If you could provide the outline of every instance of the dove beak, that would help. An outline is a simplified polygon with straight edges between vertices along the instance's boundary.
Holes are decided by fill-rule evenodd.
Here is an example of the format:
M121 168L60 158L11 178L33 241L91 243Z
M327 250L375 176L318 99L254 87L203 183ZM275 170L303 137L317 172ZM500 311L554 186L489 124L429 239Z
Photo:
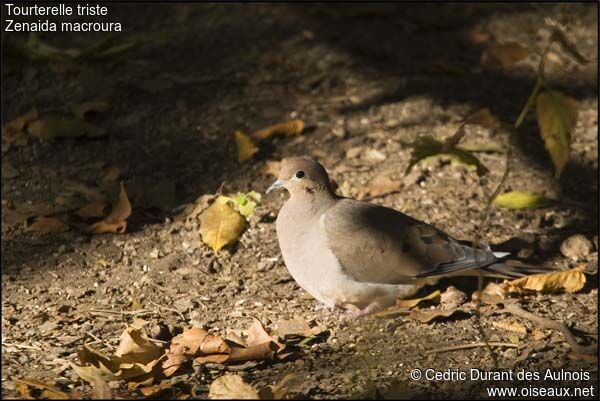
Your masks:
M268 194L273 191L279 188L281 188L285 185L285 181L280 179L278 179L266 190L266 194Z

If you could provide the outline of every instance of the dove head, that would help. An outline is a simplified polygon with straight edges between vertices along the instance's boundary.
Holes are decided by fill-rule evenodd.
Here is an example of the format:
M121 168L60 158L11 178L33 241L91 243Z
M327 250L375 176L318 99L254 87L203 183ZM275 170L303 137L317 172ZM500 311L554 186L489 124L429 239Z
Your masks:
M323 166L314 160L306 157L296 157L292 158L282 159L280 172L277 180L267 189L267 193L279 188L284 188L288 190L292 196L299 194L313 194L318 195L322 194L331 195L334 193L327 173Z

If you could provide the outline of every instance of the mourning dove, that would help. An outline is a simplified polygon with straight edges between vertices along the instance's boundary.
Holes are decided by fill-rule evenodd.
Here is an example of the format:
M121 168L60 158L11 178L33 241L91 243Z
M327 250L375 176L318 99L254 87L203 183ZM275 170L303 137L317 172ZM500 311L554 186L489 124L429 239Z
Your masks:
M494 253L487 247L473 248L471 244L463 244L436 228L393 209L336 195L333 190L326 170L317 162L307 157L283 159L278 179L267 189L267 193L279 188L286 188L291 195L280 211L276 221L277 236L284 261L291 275L302 288L328 307L347 309L349 317L359 317L392 305L397 299L412 296L423 286L435 283L439 277L458 275L480 275L496 277L516 277L545 270L542 267L498 261L507 254Z

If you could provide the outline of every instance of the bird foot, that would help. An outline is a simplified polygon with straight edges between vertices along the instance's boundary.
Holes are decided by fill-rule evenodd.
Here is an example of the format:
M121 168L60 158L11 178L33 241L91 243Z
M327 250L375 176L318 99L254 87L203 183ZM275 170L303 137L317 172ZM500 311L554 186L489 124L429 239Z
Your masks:
M375 312L381 309L381 307L378 303L374 302L362 309L354 311L348 311L342 316L342 320L347 321L355 320L361 317L363 317Z

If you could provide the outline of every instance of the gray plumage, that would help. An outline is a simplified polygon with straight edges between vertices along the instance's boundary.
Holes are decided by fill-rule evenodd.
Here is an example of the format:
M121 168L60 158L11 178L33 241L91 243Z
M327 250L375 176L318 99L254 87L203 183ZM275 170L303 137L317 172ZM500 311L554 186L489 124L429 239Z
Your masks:
M335 195L325 169L312 159L304 158L283 159L279 178L267 191L284 186L290 193L290 197L279 213L276 224L278 239L286 266L298 284L316 298L328 305L353 310L356 317L393 304L396 299L413 295L424 285L434 283L438 278L451 275L480 275L498 277L516 277L546 270L542 267L513 263L501 263L490 249L482 248L475 249L469 244L462 244L437 228L392 209Z

